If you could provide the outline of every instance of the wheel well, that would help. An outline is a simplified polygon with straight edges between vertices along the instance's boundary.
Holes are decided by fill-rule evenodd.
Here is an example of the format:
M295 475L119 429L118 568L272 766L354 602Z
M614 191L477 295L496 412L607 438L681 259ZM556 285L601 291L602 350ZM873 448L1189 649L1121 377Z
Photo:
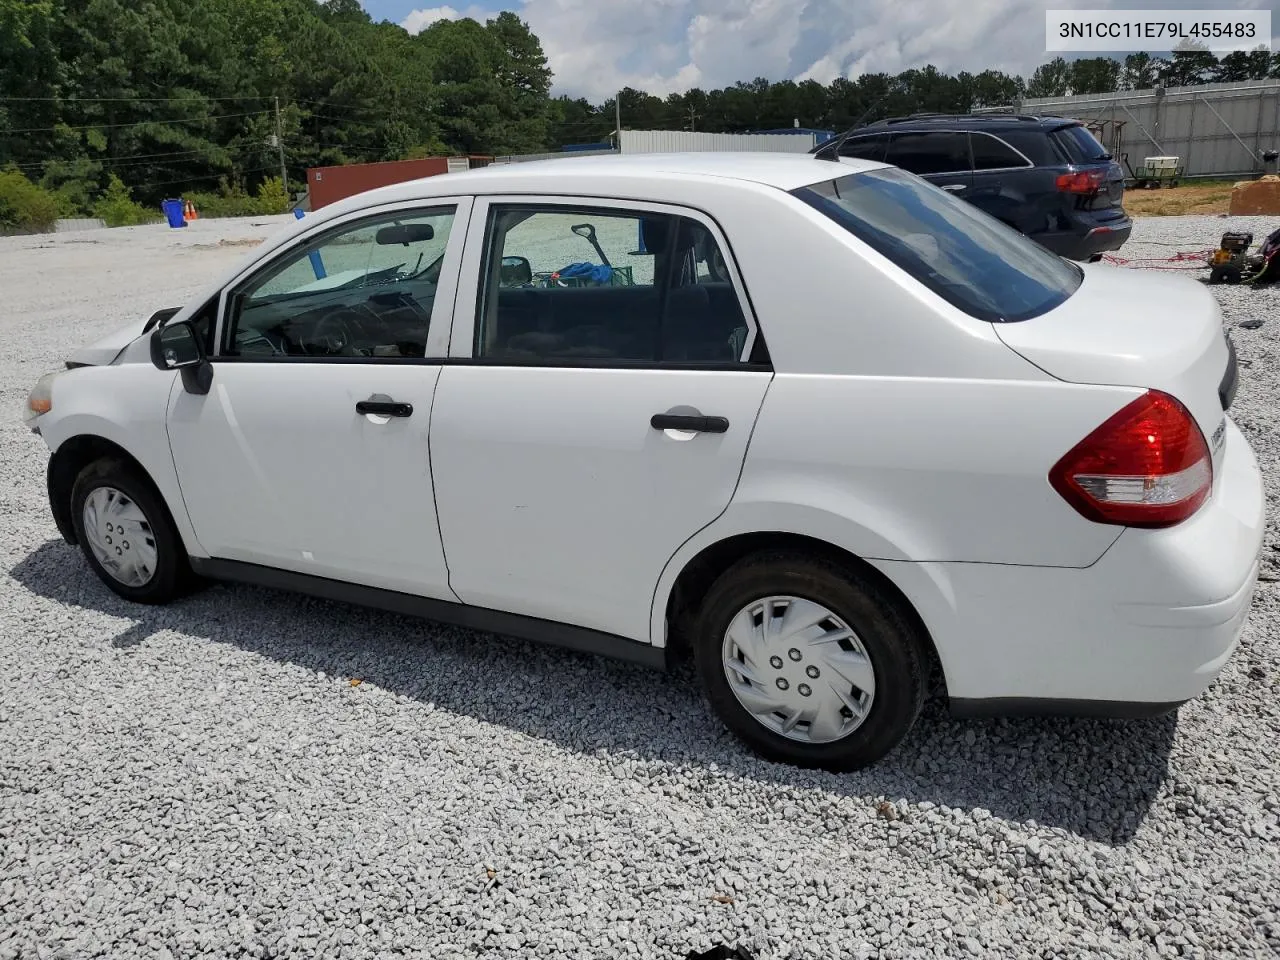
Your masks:
M759 532L731 537L710 545L689 561L675 581L667 604L668 640L668 657L673 662L689 658L691 651L692 620L708 590L719 576L744 557L764 550L791 549L807 552L830 559L876 585L878 589L896 601L902 614L907 618L924 642L935 682L940 685L945 696L945 678L932 636L915 608L893 581L875 567L850 552L821 540L803 535L779 532Z
M50 458L47 477L50 505L58 529L65 541L73 545L77 543L71 508L71 493L77 477L86 466L105 457L112 457L128 464L150 483L159 498L163 500L146 470L136 458L117 444L98 436L79 435L62 443Z

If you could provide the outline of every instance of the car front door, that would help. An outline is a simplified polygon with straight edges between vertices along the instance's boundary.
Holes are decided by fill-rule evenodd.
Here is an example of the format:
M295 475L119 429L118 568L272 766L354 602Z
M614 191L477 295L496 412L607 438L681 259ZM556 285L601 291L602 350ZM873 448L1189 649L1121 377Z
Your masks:
M199 544L214 558L258 564L442 599L451 599L434 507L428 446L430 409L446 346L470 200L442 200L351 217L302 239L231 284L223 294L210 392L199 396L176 386L168 410L168 432L184 500Z
M967 200L972 184L972 175L967 133L943 130L895 133L891 136L885 161L921 176L945 190Z
M613 201L515 197L477 200L464 257L449 362L442 371L432 415L431 442L437 504L452 590L467 604L563 622L648 643L653 593L664 566L684 541L723 512L734 493L749 440L772 375L739 275L715 222L698 211Z

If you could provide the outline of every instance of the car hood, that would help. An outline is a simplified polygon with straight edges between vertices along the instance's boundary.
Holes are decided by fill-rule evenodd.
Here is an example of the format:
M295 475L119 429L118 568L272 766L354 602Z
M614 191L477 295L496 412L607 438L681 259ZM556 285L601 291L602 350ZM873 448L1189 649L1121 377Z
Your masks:
M90 344L76 349L68 358L69 363L75 365L110 365L125 348L144 333L144 325L135 320L128 325Z

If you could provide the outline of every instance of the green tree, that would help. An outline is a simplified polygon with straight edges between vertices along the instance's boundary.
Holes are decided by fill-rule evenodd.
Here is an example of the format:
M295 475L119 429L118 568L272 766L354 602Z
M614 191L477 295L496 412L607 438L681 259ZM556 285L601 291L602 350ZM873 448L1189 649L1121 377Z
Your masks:
M1056 57L1037 68L1027 85L1026 94L1030 98L1051 97L1060 97L1068 94L1071 76L1071 68L1063 57Z
M1068 85L1072 95L1106 93L1118 90L1122 69L1120 61L1107 57L1083 58L1072 61L1069 68Z

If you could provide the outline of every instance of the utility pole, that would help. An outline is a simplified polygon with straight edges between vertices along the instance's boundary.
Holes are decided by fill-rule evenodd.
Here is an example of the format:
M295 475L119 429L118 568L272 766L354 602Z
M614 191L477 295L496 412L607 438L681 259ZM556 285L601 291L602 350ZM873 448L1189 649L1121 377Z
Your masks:
M288 195L288 183L283 141L281 118L278 96L273 98L275 111L275 138L278 149L281 172L282 183L285 194Z
M621 129L621 90L616 94L615 101L615 129L617 140L617 148L619 153L622 152Z
M696 132L696 120L698 116L692 104L689 108L689 128L690 132Z

